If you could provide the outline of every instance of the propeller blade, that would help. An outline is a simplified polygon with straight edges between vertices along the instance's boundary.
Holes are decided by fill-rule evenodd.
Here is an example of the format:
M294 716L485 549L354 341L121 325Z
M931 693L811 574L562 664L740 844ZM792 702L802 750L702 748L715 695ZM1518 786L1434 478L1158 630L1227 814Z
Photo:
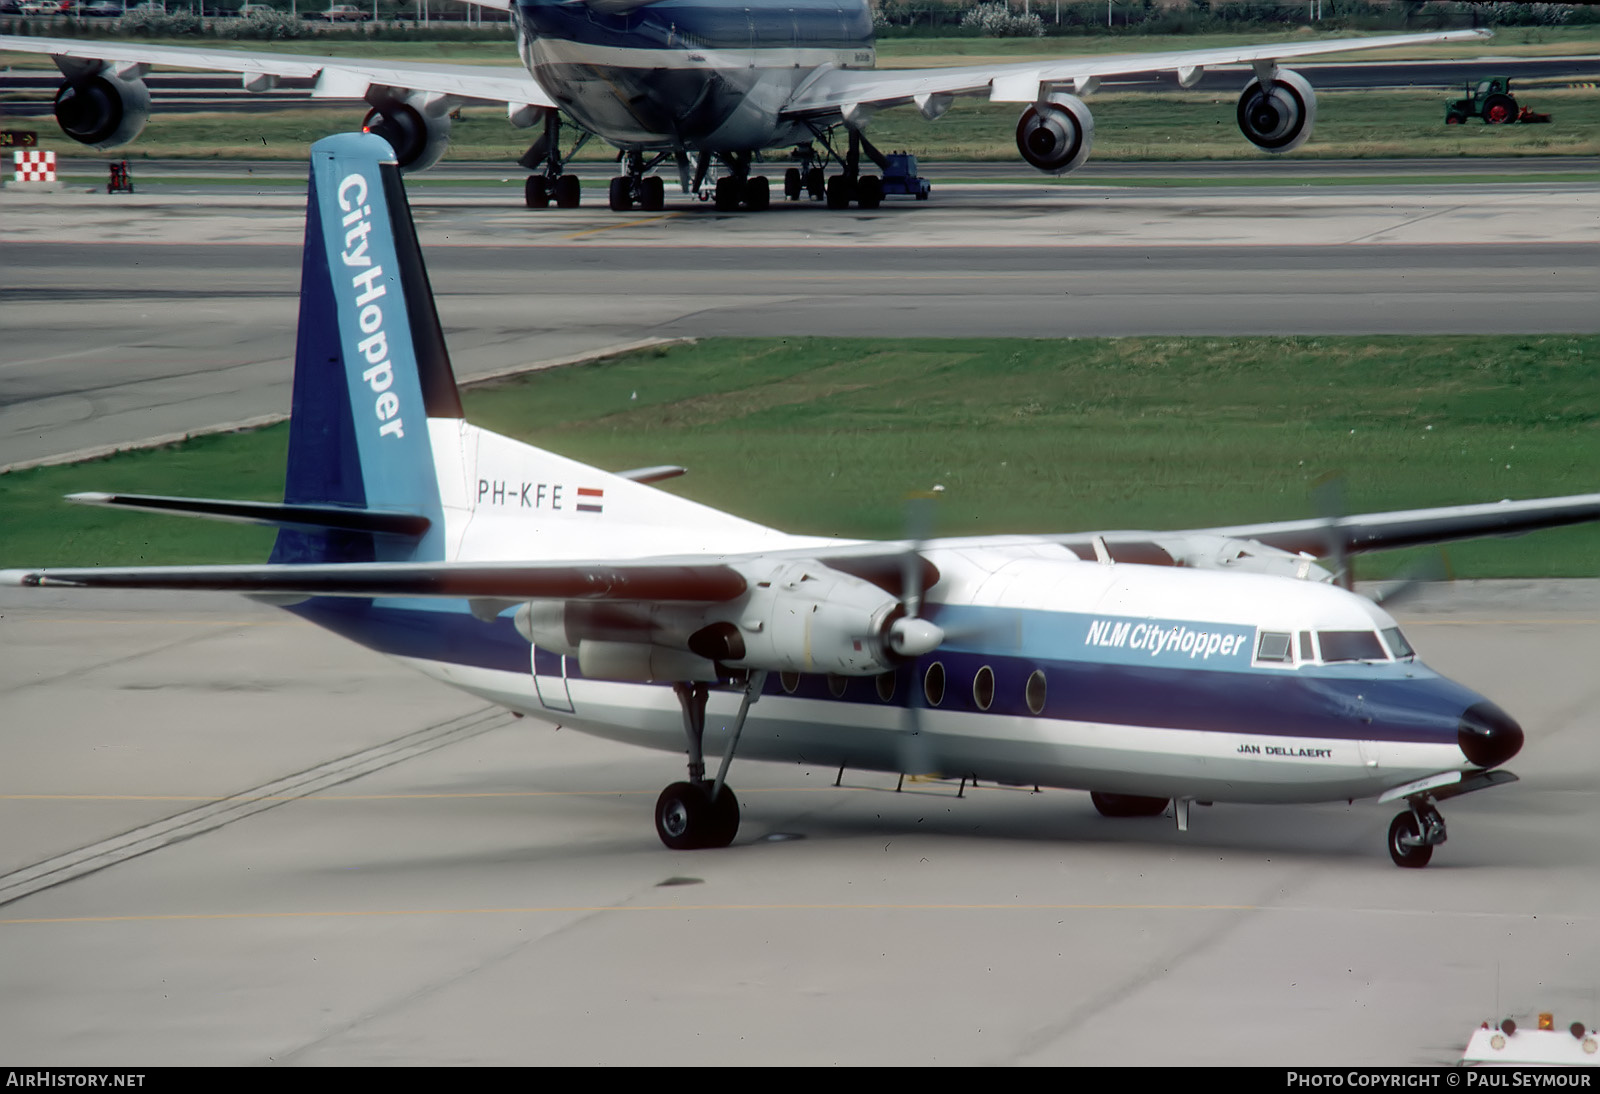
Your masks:
M1441 553L1429 556L1410 568L1395 580L1366 593L1374 602L1389 608L1414 597L1430 585L1453 579L1447 557Z
M1313 502L1324 522L1325 556L1334 560L1333 582L1353 591L1354 581L1353 569L1349 562L1345 539L1341 526L1342 521L1347 512L1346 501L1346 481L1342 472L1328 472L1315 480L1311 492Z
M922 682L913 666L910 675L910 690L897 743L899 771L905 775L924 775L935 774L937 770L932 742L923 731L922 720L922 711L925 700Z
M919 494L908 498L906 509L906 538L910 545L902 558L902 600L908 619L916 619L921 611L923 587L923 564L920 555L922 546L931 534L933 518L933 494Z

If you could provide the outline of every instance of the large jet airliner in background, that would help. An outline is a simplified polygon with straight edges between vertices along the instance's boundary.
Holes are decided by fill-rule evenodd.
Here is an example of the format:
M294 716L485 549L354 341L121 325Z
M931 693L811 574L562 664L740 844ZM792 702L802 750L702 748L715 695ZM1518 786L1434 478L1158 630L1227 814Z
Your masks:
M858 542L785 534L651 488L677 468L608 473L466 423L396 162L380 137L354 133L317 142L312 157L286 483L282 504L120 494L76 495L87 503L274 525L279 533L268 565L11 570L0 583L41 586L233 591L262 598L468 692L526 715L604 737L688 755L688 778L664 789L654 811L659 838L673 849L725 846L737 836L740 808L726 777L733 757L1088 790L1106 817L1155 816L1170 808L1186 830L1191 802L1295 803L1367 798L1406 803L1389 828L1388 849L1399 866L1423 866L1447 834L1436 801L1515 779L1501 768L1524 744L1523 728L1489 700L1425 667L1382 607L1339 586L1314 557L1600 520L1600 494L1203 530ZM722 759L708 779L706 750Z
M1187 88L1210 66L1249 63L1256 73L1237 101L1236 121L1247 140L1267 153L1291 152L1311 135L1317 109L1313 89L1301 75L1278 64L1290 58L1490 36L1478 30L1076 58L951 68L877 70L869 0L490 0L485 6L509 10L524 71L470 66L369 61L99 41L0 36L0 49L51 54L64 76L54 111L66 135L96 149L110 149L135 139L150 115L150 94L142 78L152 65L241 73L246 90L268 91L283 77L315 79L315 96L367 100L366 127L390 142L404 171L436 164L448 145L452 109L465 102L504 103L513 124L538 131L520 162L531 171L524 192L529 206L577 206L580 182L565 166L578 147L595 136L617 147L624 172L611 181L610 202L614 209L661 209L666 191L658 167L675 166L684 193L710 191L720 209L765 209L771 201L770 183L757 166L772 156L788 164L782 185L785 198L826 200L830 207L876 206L884 194L879 176L862 172L862 157L883 167L886 160L863 136L871 116L882 109L913 104L927 120L937 119L962 95L1022 106L1015 141L1022 159L1042 171L1059 175L1082 165L1091 150L1095 120L1083 99L1107 76L1170 72ZM563 152L562 117L578 132Z

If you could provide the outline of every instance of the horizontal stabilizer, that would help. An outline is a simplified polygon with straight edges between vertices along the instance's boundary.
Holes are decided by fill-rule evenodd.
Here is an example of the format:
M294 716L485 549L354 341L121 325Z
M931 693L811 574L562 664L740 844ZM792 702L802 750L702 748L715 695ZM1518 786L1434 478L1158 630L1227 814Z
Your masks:
M14 570L0 571L0 585L214 591L270 596L427 597L518 600L553 599L702 603L732 601L747 591L746 579L735 570L722 564L568 563L544 564L432 562L379 562L369 563Z
M263 502L148 495L89 492L68 495L67 500L80 504L165 513L241 523L273 526L313 532L330 531L360 532L421 538L433 523L423 515L398 511L357 509L331 505L300 504L296 505Z
M659 465L628 470L615 473L617 477L640 483L648 484L666 480L686 474L687 469L681 466L669 465Z

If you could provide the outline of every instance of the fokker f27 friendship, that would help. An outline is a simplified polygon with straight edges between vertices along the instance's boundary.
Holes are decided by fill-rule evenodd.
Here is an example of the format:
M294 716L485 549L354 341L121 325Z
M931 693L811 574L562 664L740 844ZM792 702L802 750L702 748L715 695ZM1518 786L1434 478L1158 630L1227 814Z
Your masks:
M513 711L607 738L688 755L688 778L662 791L654 815L659 838L674 849L726 846L736 837L741 812L726 778L733 757L1088 790L1105 816L1156 816L1171 807L1182 830L1192 802L1292 803L1368 798L1406 803L1389 828L1389 852L1400 866L1423 866L1447 834L1436 801L1515 779L1500 767L1522 748L1524 730L1491 701L1425 667L1382 607L1339 586L1314 557L1600 520L1600 494L1228 528L859 542L784 534L652 488L675 467L611 474L466 423L397 166L384 140L356 133L317 142L312 157L286 483L282 504L117 494L77 495L92 503L277 526L268 565L15 570L0 572L0 584L236 592L253 595ZM707 751L721 762L708 779Z
M869 171L887 160L864 136L870 118L882 109L911 105L934 121L960 96L1020 105L1016 145L1025 162L1058 176L1081 165L1091 152L1095 120L1084 100L1106 77L1171 72L1187 88L1210 66L1250 64L1256 73L1239 98L1235 117L1246 140L1268 153L1289 152L1312 134L1317 100L1305 77L1278 63L1292 58L1489 36L1478 30L1076 58L966 67L878 70L869 0L489 0L484 6L509 10L524 71L443 64L382 62L95 41L0 36L0 48L51 55L64 76L54 114L68 137L100 150L133 141L149 118L150 94L142 78L153 65L240 73L246 90L267 91L284 78L312 79L318 97L364 99L370 106L364 126L389 141L403 170L422 170L437 162L448 146L453 108L469 101L505 104L512 123L535 134L520 163L532 171L524 186L528 206L579 204L579 179L565 167L578 148L595 136L616 147L623 172L611 181L611 208L662 209L666 190L657 168L675 167L683 192L713 196L719 209L767 209L771 186L758 165L774 153L789 163L782 182L784 198L825 200L830 207L877 206L883 195L882 179ZM577 133L563 151L563 117Z

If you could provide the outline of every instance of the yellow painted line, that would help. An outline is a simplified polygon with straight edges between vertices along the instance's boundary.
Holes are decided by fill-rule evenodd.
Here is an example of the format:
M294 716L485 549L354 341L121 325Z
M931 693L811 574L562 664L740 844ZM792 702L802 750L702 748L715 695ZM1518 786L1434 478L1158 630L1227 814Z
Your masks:
M599 233L624 228L635 227L666 219L681 217L682 213L677 212L671 212L636 220L631 220L580 231L566 235L562 238L572 240Z
M184 913L114 916L48 917L0 919L0 926L148 922L169 922L286 919L567 914L588 914L610 912L873 912L877 911L936 912L1009 911L1013 912L1242 911L1264 910L1257 905L1151 904L1028 904L777 903L756 904L585 905L470 908L396 909L210 913Z

